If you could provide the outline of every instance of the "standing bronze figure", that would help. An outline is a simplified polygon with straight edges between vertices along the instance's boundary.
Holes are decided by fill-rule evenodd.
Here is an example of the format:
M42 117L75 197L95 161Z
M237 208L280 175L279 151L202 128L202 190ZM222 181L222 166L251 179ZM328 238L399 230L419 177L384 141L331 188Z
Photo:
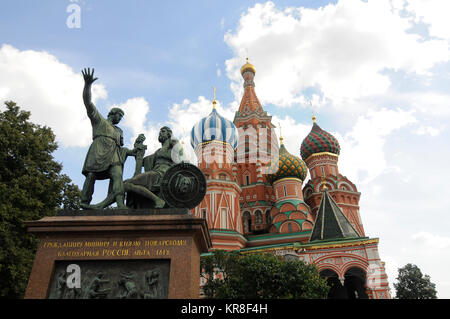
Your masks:
M107 119L102 116L92 102L91 93L91 85L99 78L94 78L94 68L91 73L89 68L82 71L85 83L83 94L83 99L89 119L90 119L93 131L93 141L86 156L82 172L86 177L82 190L81 207L85 209L91 208L90 204L94 190L94 185L96 180L110 179L109 193L114 195L114 199L117 203L117 208L126 208L124 204L124 194L122 172L123 174L123 165L128 155L133 155L133 151L122 147L123 145L123 134L121 129L116 126L121 120L125 113L119 108L112 108L109 113Z

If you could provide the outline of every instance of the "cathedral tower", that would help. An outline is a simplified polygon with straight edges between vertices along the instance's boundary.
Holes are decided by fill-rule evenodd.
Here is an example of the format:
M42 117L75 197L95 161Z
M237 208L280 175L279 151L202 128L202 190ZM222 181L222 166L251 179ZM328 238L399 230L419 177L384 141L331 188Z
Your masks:
M239 131L240 138L235 157L236 165L235 170L238 182L242 190L240 198L240 204L244 226L244 234L267 232L270 222L270 210L275 199L272 187L268 184L263 172L264 168L270 160L270 156L274 151L278 152L278 145L276 141L276 136L273 130L274 126L271 122L271 117L263 109L256 95L254 78L256 73L255 67L249 63L247 58L247 62L241 68L241 74L244 79L244 93L238 110L235 115L234 122Z
M359 204L360 194L354 184L344 176L339 173L338 162L340 147L338 140L332 135L319 127L316 121L316 117L313 115L313 126L310 132L302 142L300 150L301 156L309 169L311 178L305 186L303 190L305 200L310 207L315 218L322 197L321 186L323 177L328 188L330 196L332 197L361 237L365 236L363 225L359 213Z
M244 246L245 241L241 234L243 233L242 220L240 216L239 203L239 196L241 189L233 172L234 149L238 146L238 132L233 123L220 115L215 108L216 102L214 97L213 104L213 109L209 115L201 120L192 128L191 135L191 144L194 149L198 162L198 166L205 175L207 182L207 190L204 200L192 211L195 216L206 219L214 248L230 250L240 249Z
M314 219L307 204L303 201L302 185L307 175L307 168L304 162L299 158L288 152L283 142L283 138L280 136L280 141L279 156L273 160L267 170L275 173L265 175L267 179L272 185L275 195L275 200L273 208L271 210L271 223L269 231L271 233L285 234L290 233L297 233L309 231L313 228ZM306 242L309 236L301 236L296 240Z

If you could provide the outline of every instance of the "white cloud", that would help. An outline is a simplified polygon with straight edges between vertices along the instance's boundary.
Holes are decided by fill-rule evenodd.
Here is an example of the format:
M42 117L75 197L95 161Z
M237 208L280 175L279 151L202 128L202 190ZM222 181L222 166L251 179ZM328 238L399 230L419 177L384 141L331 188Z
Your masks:
M308 135L311 130L312 126L311 124L306 124L298 123L292 118L286 115L283 119L275 115L272 118L272 124L277 125L276 133L278 137L280 134L279 128L281 125L281 133L283 138L283 142L287 150L292 154L300 158L300 146L304 138Z
M421 135L427 135L427 134L434 137L439 135L440 134L440 130L434 127L430 126L425 126L421 125L415 132L416 134Z
M44 51L25 50L21 51L10 45L4 44L0 50L0 99L5 100L13 100L22 108L31 112L31 120L41 125L46 125L53 129L57 139L63 146L88 146L92 139L92 132L91 125L87 117L85 107L82 100L83 80L81 73L76 73L68 66L58 61L56 57ZM107 98L107 92L102 84L94 84L93 89L93 101Z
M132 140L134 140L139 134L143 133L147 130L146 123L146 117L150 110L148 102L142 97L135 97L137 98L128 99L125 103L118 105L112 105L110 108L116 107L121 108L124 112L124 116L121 125L124 127L128 127L132 131L133 135Z
M430 116L438 118L446 117L450 117L450 94L430 92L428 92L411 92L404 94L398 94L397 96L400 100L404 100L414 109L421 112L426 116Z
M360 116L351 131L342 136L340 133L333 133L340 143L341 149L341 153L339 159L339 170L351 180L356 183L367 183L371 181L376 177L384 172L389 168L386 162L384 148L387 137L395 130L400 129L417 121L411 111L395 110L389 110L384 108L378 111L370 111L367 116Z
M331 4L318 9L297 8L277 9L273 2L257 4L242 16L236 32L228 32L225 36L225 42L234 50L235 57L226 61L226 71L232 82L231 87L237 98L242 94L242 80L239 70L244 60L246 47L250 53L249 61L256 66L257 72L256 84L259 89L259 97L262 103L272 103L279 106L290 106L296 104L304 104L302 97L307 89L318 91L335 104L354 99L385 94L391 85L391 79L383 71L388 70L398 70L422 75L429 74L430 68L440 62L449 61L449 50L447 41L439 39L425 39L409 30L413 25L410 19L399 14L388 0L342 0L335 4Z
M438 250L445 249L450 249L450 237L447 237L438 235L423 231L422 231L410 237L417 243L415 244L421 244L425 245L430 249L434 249Z
M448 18L448 12L450 12L450 1L434 0L402 0L404 8L408 13L414 16L414 22L421 22L429 26L428 28L430 36L446 39L450 39L450 21Z

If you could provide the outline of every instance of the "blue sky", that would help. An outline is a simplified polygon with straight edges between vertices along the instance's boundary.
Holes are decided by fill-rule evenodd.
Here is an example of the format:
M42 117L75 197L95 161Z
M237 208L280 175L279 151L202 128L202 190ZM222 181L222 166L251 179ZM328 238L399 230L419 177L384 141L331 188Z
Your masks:
M361 216L368 236L380 238L379 252L386 265L391 285L397 274L396 269L409 262L415 263L436 282L440 298L450 298L450 280L446 266L450 261L450 223L446 211L450 203L448 182L449 133L448 128L450 96L450 25L446 16L450 3L434 0L244 1L108 1L104 0L54 1L3 0L0 4L0 99L15 101L30 111L35 122L49 126L55 131L60 147L55 154L72 180L81 187L84 180L80 170L90 142L91 129L81 100L82 82L80 72L83 67L94 67L99 78L94 90L97 106L104 115L113 105L122 107L126 114L121 126L128 146L140 132L146 134L150 152L156 149L156 131L163 125L171 125L176 136L190 145L187 134L196 121L211 111L212 86L217 87L218 112L232 120L242 93L242 79L238 71L247 55L256 68L256 92L265 110L274 116L273 123L283 127L283 137L289 151L299 156L300 144L311 128L310 99L320 127L336 135L341 145L340 172L354 182L361 193ZM72 2L81 8L81 28L69 28L66 23L69 14L66 9ZM99 183L93 201L102 199L106 192L105 183ZM127 163L125 175L130 175L134 164Z

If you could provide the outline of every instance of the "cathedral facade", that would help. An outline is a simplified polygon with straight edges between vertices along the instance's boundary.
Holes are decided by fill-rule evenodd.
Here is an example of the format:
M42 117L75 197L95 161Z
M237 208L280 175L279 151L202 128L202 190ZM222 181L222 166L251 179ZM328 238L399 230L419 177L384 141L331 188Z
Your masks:
M212 112L192 128L191 143L197 157L198 166L207 178L207 193L202 203L192 210L192 214L207 221L214 249L237 250L243 253L268 252L314 264L318 267L321 276L326 277L331 288L328 298L365 298L378 299L391 298L385 269L378 252L378 238L370 238L365 235L359 208L360 195L355 184L340 173L338 166L340 147L338 140L318 125L314 116L311 131L303 140L300 146L300 157L288 152L281 137L276 136L271 116L265 112L255 92L255 67L247 61L240 70L244 80L244 94L233 121L224 118L216 111L214 99ZM306 182L308 171L310 179Z

